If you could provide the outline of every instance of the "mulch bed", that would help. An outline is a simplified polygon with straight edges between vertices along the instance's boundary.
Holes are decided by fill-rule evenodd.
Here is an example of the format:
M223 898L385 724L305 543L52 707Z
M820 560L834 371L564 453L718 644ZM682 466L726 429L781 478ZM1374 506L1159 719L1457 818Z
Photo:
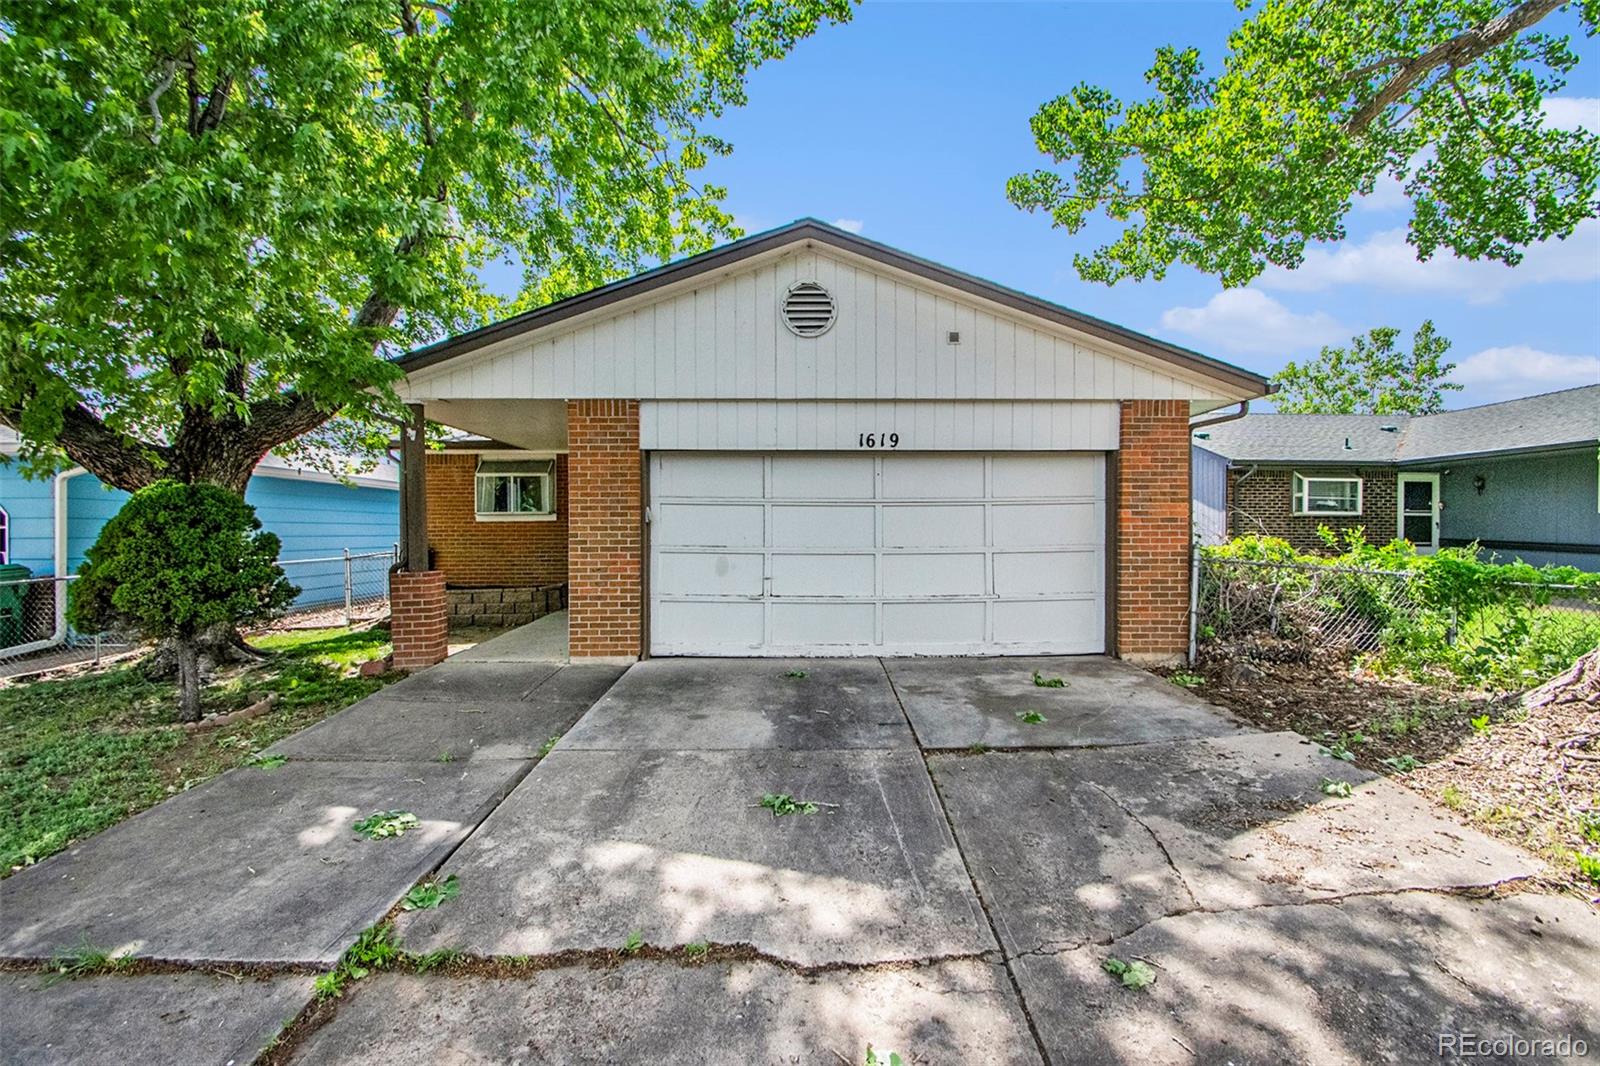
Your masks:
M1600 886L1581 875L1572 852L1600 853L1600 843L1584 832L1600 815L1600 701L1587 692L1530 704L1519 694L1504 695L1378 676L1364 669L1352 657L1259 638L1230 646L1209 645L1201 662L1184 672L1206 679L1194 691L1263 729L1295 731L1337 752L1347 750L1359 766L1394 778L1482 830L1535 852L1551 866L1546 886L1599 902Z

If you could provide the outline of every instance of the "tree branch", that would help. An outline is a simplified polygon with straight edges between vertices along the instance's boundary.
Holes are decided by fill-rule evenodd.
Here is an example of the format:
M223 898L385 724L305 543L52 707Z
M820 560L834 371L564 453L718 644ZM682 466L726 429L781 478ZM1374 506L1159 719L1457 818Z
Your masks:
M153 144L159 145L163 121L159 106L160 99L175 81L177 70L176 60L168 60L165 65L165 75L147 98L146 104L153 120L153 129L149 135Z

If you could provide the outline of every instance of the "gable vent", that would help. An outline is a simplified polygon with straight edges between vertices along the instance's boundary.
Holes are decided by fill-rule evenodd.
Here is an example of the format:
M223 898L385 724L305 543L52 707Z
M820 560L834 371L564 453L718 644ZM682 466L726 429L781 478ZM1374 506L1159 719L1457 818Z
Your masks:
M785 324L792 333L802 337L815 337L824 334L833 324L836 314L836 304L831 294L819 284L812 282L799 282L789 288L782 301L781 312Z

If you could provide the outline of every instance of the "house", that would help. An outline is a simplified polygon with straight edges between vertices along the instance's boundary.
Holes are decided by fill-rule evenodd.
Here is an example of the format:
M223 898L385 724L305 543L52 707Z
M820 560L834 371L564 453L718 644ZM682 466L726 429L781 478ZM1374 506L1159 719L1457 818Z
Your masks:
M347 549L354 554L393 550L398 514L398 483L393 465L383 466L370 473L341 478L319 471L298 467L270 455L257 468L244 494L266 528L280 536L282 560L328 559ZM34 576L76 572L106 522L119 510L129 494L107 486L78 467L43 480L25 479L14 461L0 463L0 563L26 566ZM305 605L337 601L344 595L341 565L293 568L289 576L302 590L297 603ZM20 443L14 432L0 428L0 456L14 456Z
M1259 375L806 219L423 348L400 360L413 421L404 438L403 563L393 585L396 664L414 667L443 657L447 585L522 588L566 582L571 657L630 660L647 655L779 655L1100 653L1173 660L1187 647L1190 518L1188 420L1267 392ZM422 456L423 417L468 434L468 444Z
M1281 537L1302 550L1323 551L1317 528L1362 529L1373 542L1402 536L1423 552L1475 543L1502 560L1517 558L1536 565L1562 564L1600 571L1600 384L1426 416L1257 414L1194 428L1195 515L1212 517L1198 528L1204 541L1256 532Z

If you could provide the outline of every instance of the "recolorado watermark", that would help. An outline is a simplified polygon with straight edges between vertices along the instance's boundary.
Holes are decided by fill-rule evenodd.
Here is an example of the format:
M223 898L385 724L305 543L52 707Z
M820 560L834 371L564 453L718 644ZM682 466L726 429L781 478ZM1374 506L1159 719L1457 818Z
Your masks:
M1481 1058L1538 1057L1587 1058L1589 1053L1588 1043L1582 1038L1569 1035L1530 1037L1507 1033L1488 1035L1470 1031L1442 1032L1438 1035L1438 1053L1441 1058L1450 1055L1463 1059Z

